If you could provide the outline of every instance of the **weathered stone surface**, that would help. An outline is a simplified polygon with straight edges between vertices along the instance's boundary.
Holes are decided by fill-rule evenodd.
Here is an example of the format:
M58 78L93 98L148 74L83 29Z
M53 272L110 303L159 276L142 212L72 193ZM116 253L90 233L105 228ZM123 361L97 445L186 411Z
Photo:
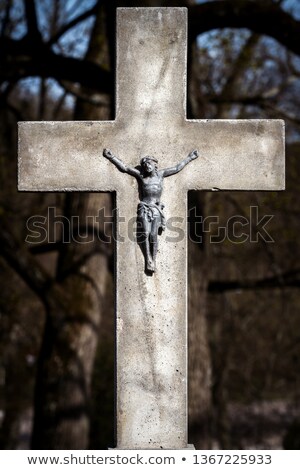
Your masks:
M282 120L186 120L186 10L182 8L118 9L117 92L117 105L116 120L111 122L60 122L19 123L19 189L33 191L117 191L117 206L126 223L119 223L118 231L123 240L117 243L116 279L117 353L117 447L123 449L182 449L187 447L187 268L186 221L187 189L284 190L284 129ZM158 158L160 167L172 166L196 148L201 157L191 163L179 174L166 179L162 200L165 204L166 218L175 217L160 240L156 274L152 276L145 275L143 256L137 244L128 238L128 224L136 215L138 192L136 180L132 177L121 173L100 155L106 146L128 164L137 165L141 156L152 155Z
M205 120L183 121L177 124L169 120L152 134L153 127L144 132L136 132L132 129L122 129L117 122L33 122L19 123L19 186L19 190L60 191L68 190L81 191L110 191L128 187L128 176L121 175L102 156L102 148L111 147L125 162L134 166L139 163L140 156L148 154L156 156L159 160L160 166L167 167L182 159L194 148L199 149L200 158L182 172L165 182L171 186L179 182L186 189L202 189L280 190L284 189L284 128L283 121L277 120Z

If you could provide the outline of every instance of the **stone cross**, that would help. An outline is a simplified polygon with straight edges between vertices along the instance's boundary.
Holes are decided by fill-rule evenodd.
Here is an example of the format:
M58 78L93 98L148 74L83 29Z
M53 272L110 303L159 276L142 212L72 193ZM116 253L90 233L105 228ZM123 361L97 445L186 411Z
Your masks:
M188 449L187 426L187 246L186 223L188 190L277 190L284 189L284 122L276 120L186 120L186 107L187 10L183 8L122 8L117 10L117 44L116 121L54 122L24 122L19 124L19 190L31 191L116 191L116 204L120 214L127 222L137 215L138 189L135 178L121 172L102 156L103 148L110 148L127 164L135 167L142 156L151 155L159 160L159 167L170 167L187 156L192 149L198 149L200 156L179 173L165 180L162 200L165 204L165 218L176 217L184 236L179 237L168 229L159 239L159 251L157 257L157 272L150 277L145 274L143 256L137 243L129 239L127 223L120 223L117 231L124 240L116 243L116 406L117 449Z

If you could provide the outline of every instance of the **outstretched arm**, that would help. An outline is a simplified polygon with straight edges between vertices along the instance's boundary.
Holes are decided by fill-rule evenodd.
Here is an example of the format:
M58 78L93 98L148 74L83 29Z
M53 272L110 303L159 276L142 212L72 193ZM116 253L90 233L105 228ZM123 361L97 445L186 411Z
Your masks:
M113 163L121 172L127 173L137 178L140 177L140 172L136 169L132 167L126 165L108 149L104 149L103 152L103 156Z
M167 169L162 170L163 177L167 177L175 174L179 172L190 162L195 159L199 157L198 151L197 150L193 150L187 157L175 166L170 168L165 168Z

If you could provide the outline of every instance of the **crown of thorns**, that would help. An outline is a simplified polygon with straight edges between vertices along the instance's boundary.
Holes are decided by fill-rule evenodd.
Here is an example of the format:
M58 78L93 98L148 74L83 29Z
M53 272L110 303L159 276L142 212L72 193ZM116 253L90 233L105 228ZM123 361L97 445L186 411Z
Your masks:
M144 162L148 160L155 162L157 165L158 161L156 158L155 158L151 156L147 156L143 157L140 161L140 163L142 166Z

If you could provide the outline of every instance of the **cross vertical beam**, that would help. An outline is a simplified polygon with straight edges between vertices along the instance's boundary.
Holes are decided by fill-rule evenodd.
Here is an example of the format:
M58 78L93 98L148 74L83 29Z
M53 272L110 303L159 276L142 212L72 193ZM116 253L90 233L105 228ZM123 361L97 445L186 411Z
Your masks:
M186 240L184 236L173 243L163 236L159 241L160 246L157 262L157 272L152 277L144 274L144 262L139 245L126 242L117 244L117 287L116 292L117 316L117 448L170 448L187 448L187 253ZM148 154L158 156L160 166L167 164L164 157L171 142L174 130L181 126L185 118L185 91L187 30L185 9L120 9L118 13L117 70L117 122L125 125L133 146L134 166L138 163L139 157ZM185 226L187 191L174 191L175 178L165 182L165 189L162 197L168 215L181 217L181 225ZM120 212L128 220L136 215L137 195L137 185L133 178L126 175L124 193L118 193L117 204ZM121 229L124 239L128 240L127 228L125 223ZM169 156L169 163L181 157L176 153ZM124 159L124 150L117 148L116 152ZM133 185L132 196L128 192L128 185ZM133 205L127 203L134 200Z

